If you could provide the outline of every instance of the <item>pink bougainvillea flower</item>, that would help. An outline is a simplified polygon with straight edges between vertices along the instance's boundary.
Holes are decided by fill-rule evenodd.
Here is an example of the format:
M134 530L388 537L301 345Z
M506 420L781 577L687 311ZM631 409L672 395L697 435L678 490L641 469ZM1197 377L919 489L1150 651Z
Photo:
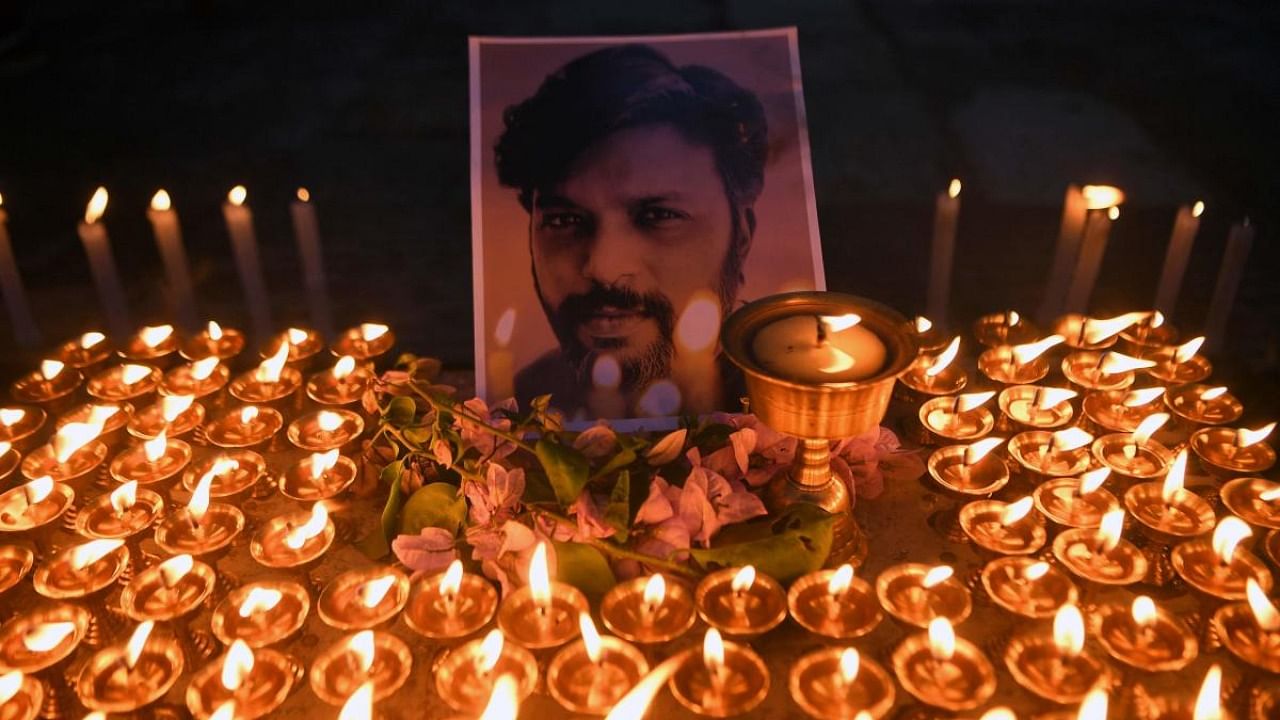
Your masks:
M453 463L453 453L451 447L448 442L442 439L437 439L432 443L431 450L436 462L445 467L451 467Z
M422 572L433 572L441 570L448 566L458 555L453 534L441 528L425 527L416 535L402 534L393 539L391 547L398 560L411 570Z
M685 537L706 547L724 525L740 522L767 513L760 499L740 483L734 483L702 465L699 453L695 447L686 454L693 468L681 488L673 486L660 477L655 477L650 485L650 493L637 513L636 523L662 529L667 538Z
M914 479L924 472L924 466L915 453L903 451L896 435L885 427L877 427L861 435L834 441L832 445L832 468L834 473L845 481L854 497L876 498L883 490L885 474L895 478Z
M486 478L482 481L464 480L463 490L470 507L470 517L473 523L480 525L499 524L513 518L519 510L520 500L525 488L525 479L524 470L519 468L508 470L496 462L490 462L487 466Z
M574 439L573 447L589 459L600 459L614 452L618 446L616 432L604 422L603 421L583 431Z
M599 539L613 536L616 532L614 528L605 523L603 513L598 505L589 492L583 492L569 509L570 514L577 520L577 530L572 537L576 541L583 542L589 539Z
M458 413L455 422L460 431L464 449L470 447L476 448L484 458L499 459L507 456L516 450L516 446L508 440L499 438L475 421ZM473 398L463 403L463 408L466 413L489 426L504 431L510 431L513 425L508 418L496 414L500 410L514 412L518 409L515 400L510 398L498 403L491 410L482 398Z

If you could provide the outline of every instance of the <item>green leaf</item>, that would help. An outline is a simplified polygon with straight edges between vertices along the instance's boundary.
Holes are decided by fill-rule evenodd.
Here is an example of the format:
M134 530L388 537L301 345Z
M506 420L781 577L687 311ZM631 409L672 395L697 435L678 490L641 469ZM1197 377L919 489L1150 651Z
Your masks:
M402 396L393 398L384 416L385 420L392 425L398 428L409 424L413 422L416 412L416 404L413 398Z
M595 603L617 583L610 566L601 552L592 546L581 543L553 541L556 554L557 573L556 580L576 587Z
M593 479L603 478L634 463L638 456L633 449L624 447L619 452L609 459L607 463L594 473Z
M778 518L756 523L744 523L739 532L740 541L705 549L691 549L690 554L700 564L710 570L749 564L785 584L804 574L821 568L830 550L834 523L837 518L815 506L805 504L794 506ZM723 533L719 540L725 540Z
M416 444L422 449L427 449L427 444L432 440L433 432L431 426L419 425L404 429L402 433L405 439Z
M617 481L611 493L609 501L604 513L604 521L617 532L616 539L620 542L626 542L628 537L630 524L630 474L626 471L619 473Z
M589 478L589 465L587 459L578 451L570 447L562 445L544 436L535 444L535 454L546 473L557 499L564 508L576 501Z
M400 477L403 471L403 460L397 460L384 467L380 475L380 483L389 484L389 494L382 513L379 527L361 539L357 546L366 556L375 559L385 556L390 550L390 543L397 527L397 520L403 504L403 500L400 487Z
M455 534L458 528L464 520L467 508L465 500L456 487L450 484L437 482L426 485L414 492L404 505L400 520L399 533L416 535L425 527L438 527Z
M546 475L539 469L526 469L526 479L525 488L521 499L524 504L557 503L556 495Z

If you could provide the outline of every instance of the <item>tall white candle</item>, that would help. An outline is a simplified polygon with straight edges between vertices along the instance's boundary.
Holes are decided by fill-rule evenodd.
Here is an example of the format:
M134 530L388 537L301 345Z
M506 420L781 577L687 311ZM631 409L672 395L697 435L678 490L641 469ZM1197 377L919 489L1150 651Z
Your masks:
M1079 256L1062 310L1066 312L1087 312L1090 299L1093 293L1107 244L1112 223L1119 217L1119 207L1112 207L1106 210L1094 210L1090 212L1081 243Z
M244 204L248 193L244 186L236 185L228 194L228 202L223 204L223 214L232 244L233 252L245 294L253 332L259 342L265 341L270 335L271 325L268 295L261 267L253 224L251 210Z
M298 188L297 193L297 200L291 203L291 214L295 236L302 262L309 306L313 325L324 335L333 335L332 317L327 294L322 252L318 230L318 223L314 206L310 201L310 192L305 188Z
M108 193L104 187L99 187L90 200L83 221L78 227L78 233L85 249L108 327L113 336L121 339L129 336L130 327L125 296L113 258L106 229L100 221L108 203Z
M1247 217L1242 222L1232 226L1215 288L1207 314L1205 334L1207 340L1205 348L1209 352L1215 352L1221 349L1225 340L1226 328L1254 238L1255 230Z
M3 198L0 196L0 290L3 294L7 310L17 344L24 349L30 349L39 345L41 338L30 309L24 286L14 258L7 226L7 213L3 207Z
M936 322L946 323L950 294L955 242L960 202L961 181L953 178L947 191L938 194L935 203L935 219L933 231L930 266L930 277L927 295L927 315Z
M153 228L153 232L165 268L175 319L180 327L187 332L194 332L198 324L198 317L187 257L182 239L180 226L176 211L172 209L171 199L167 192L161 188L153 196L147 216Z
M1155 297L1154 308L1168 317L1173 316L1187 266L1192 245L1200 225L1200 216L1204 209L1204 203L1198 201L1192 206L1182 206L1177 213Z
M1082 188L1073 184L1066 189L1063 206L1063 215L1052 261L1037 319L1043 326L1048 326L1061 314L1063 298L1068 289L1078 255L1088 210Z

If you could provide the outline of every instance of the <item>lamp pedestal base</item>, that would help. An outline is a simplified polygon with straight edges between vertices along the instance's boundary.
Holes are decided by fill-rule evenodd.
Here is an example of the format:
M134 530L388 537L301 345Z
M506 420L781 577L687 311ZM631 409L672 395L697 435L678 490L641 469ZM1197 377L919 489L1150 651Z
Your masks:
M849 490L841 480L833 476L830 469L829 441L822 439L801 439L802 444L794 467L786 473L779 473L768 485L764 494L764 501L771 514L776 514L795 504L804 503L815 505L835 516L831 546L824 567L836 567L845 563L853 565L855 569L862 565L868 553L868 541L852 514Z

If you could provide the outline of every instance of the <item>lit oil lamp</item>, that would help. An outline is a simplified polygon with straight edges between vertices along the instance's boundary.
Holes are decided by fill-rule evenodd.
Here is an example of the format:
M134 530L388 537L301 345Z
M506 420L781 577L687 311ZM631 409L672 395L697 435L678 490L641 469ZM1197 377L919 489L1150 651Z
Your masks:
M134 411L133 406L128 402L114 403L95 402L81 404L60 415L55 422L55 432L69 425L80 423L102 428L96 439L104 444L110 449L114 449L127 439L126 427Z
M215 355L202 359L179 365L166 372L161 385L161 392L167 395L180 396L188 396L218 405L222 400L221 392L229 382L230 370Z
M1020 432L1028 430L1055 430L1066 426L1074 416L1074 409L1070 401L1078 395L1075 391L1036 385L1016 385L1002 389L996 399L1001 412L995 427L1003 432Z
M1004 312L988 314L978 318L973 325L973 332L978 342L987 347L995 347L1005 345L1014 345L1029 342L1040 336L1040 331L1033 323L1014 310L1009 310Z
M646 645L653 645L670 642L688 631L697 619L691 593L683 583L669 580L660 573L619 583L606 594L601 604L601 615L604 625L611 631L630 642Z
M1064 337L1066 346L1075 351L1092 351L1105 350L1113 346L1122 332L1141 320L1146 313L1131 312L1112 318L1105 319L1093 318L1077 313L1066 314L1057 320L1053 332Z
M906 563L893 566L882 572L876 581L876 593L882 607L896 620L906 625L918 628L927 628L932 620L939 617L946 618L953 625L965 621L972 609L972 601L969 591L955 578L953 569L947 565L931 566L915 563Z
M1065 568L1078 578L1100 585L1127 585L1140 581L1147 573L1148 563L1141 551L1122 537L1125 512L1121 508L1105 513L1098 528L1077 528L1064 531L1055 538L1053 545L1053 554Z
M60 520L72 506L75 496L74 490L64 483L56 483L52 478L45 476L0 493L0 533L11 533L35 543L37 551L43 554L51 551Z
M1005 443L1003 438L986 438L967 445L958 445L941 448L931 454L928 463L928 470L932 478L947 491L966 496L986 496L994 493L1006 485L1009 479L1009 471L1004 461L991 452Z
M345 491L355 479L357 472L356 464L349 458L339 455L338 447L323 453L313 453L290 466L279 478L279 487L281 494L294 500L310 502L332 498Z
M1144 420L1159 412L1162 408L1161 400L1166 390L1161 387L1152 387L1127 390L1118 390L1089 393L1082 402L1083 426L1095 432L1118 433L1133 433Z
M100 365L107 361L113 354L113 350L105 335L97 331L89 331L60 345L55 353L56 359L77 370L84 371Z
M295 662L282 653L271 649L254 649L242 641L236 639L220 659L196 670L185 693L187 707L196 718L209 718L229 702L234 704L233 718L248 720L269 715L285 701L295 684Z
M531 694L538 682L538 666L534 656L524 648L504 640L502 631L494 629L483 638L470 641L444 655L435 673L435 686L438 694L450 707L459 712L473 714L483 711L498 679L508 676L515 681L516 699L522 701Z
M1210 540L1198 539L1183 543L1174 548L1171 559L1174 571L1190 586L1204 595L1224 601L1238 601L1247 599L1246 584L1252 578L1268 593L1272 586L1272 575L1265 565L1249 552L1238 545L1253 534L1246 522L1233 516L1226 516L1217 525Z
M1246 474L1261 474L1275 465L1276 454L1273 448L1265 441L1277 425L1273 422L1257 429L1209 427L1196 432L1190 437L1189 446L1207 471L1216 477L1223 478Z
M752 565L738 568L728 568L711 573L702 579L695 590L694 599L699 615L708 625L730 635L747 637L762 634L774 628L785 619L787 611L787 596L775 579L757 572Z
M1121 333L1120 344L1122 350L1137 357L1144 357L1157 353L1163 348L1175 342L1178 336L1178 331L1173 325L1167 322L1165 317L1159 310L1144 314L1141 319Z
M836 569L820 570L805 575L794 583L788 593L788 607L792 616L802 627L816 634L836 639L849 639L863 636L875 629L883 618L882 612L871 585L863 579L855 577L852 565L845 564Z
M1197 352L1205 341L1205 336L1200 336L1174 347L1167 348L1161 361L1147 371L1153 378L1170 387L1200 382L1212 375L1212 363Z
M1001 555L1028 555L1036 552L1045 544L1047 533L1043 517L1034 510L1034 502L1032 496L1027 496L1011 503L996 500L980 500L968 503L961 510L959 516L960 525L966 535L977 545L990 553Z
M547 688L554 699L569 712L602 716L648 672L648 663L642 653L626 641L613 637L599 635L589 614L584 613L579 616L581 639L570 643L557 652L547 669Z
M1045 353L1052 348L1062 343L1064 339L1059 335L1051 335L1038 341L1015 345L1004 345L993 347L983 352L978 358L978 369L990 381L1002 386L1011 386L1033 384L1043 380L1049 372L1049 363Z
M1229 424L1238 420L1243 413L1243 405L1237 398L1230 394L1225 386L1212 387L1202 384L1190 384L1168 389L1164 396L1165 404L1178 422L1191 432L1202 427Z
M373 373L366 368L358 367L355 358L350 355L343 355L338 359L333 368L316 373L309 378L306 385L306 393L309 398L322 405L337 406L349 405L358 402L373 380Z
M301 369L307 368L324 348L324 342L317 332L311 329L298 327L290 327L285 331L275 336L259 354L263 359L279 353L281 347L288 347L287 360L289 366Z
M376 323L363 323L341 333L331 346L331 352L336 356L350 356L362 363L370 363L389 352L395 343L395 336L387 325Z
M747 712L759 705L767 695L771 677L763 660L748 646L732 642L724 642L716 628L709 628L705 634L701 658L689 657L670 678L667 684L677 701L693 712L713 717L727 717Z
M162 698L177 681L186 666L180 644L171 638L152 637L154 624L148 621L141 623L124 644L109 646L95 653L80 670L76 684L76 690L81 702L89 709L106 713L134 713Z
M129 549L131 571L135 573L141 568L142 554L140 545L145 531L153 525L163 512L164 501L161 495L148 489L139 489L137 480L131 480L89 502L77 513L75 526L77 534L93 539L120 539L125 541Z
M358 630L369 629L386 624L397 616L409 598L409 578L401 571L392 567L375 567L348 571L334 578L320 594L316 607L319 616L328 626L341 630Z
M435 639L454 639L471 635L489 623L497 607L498 595L492 584L478 574L464 573L461 561L454 560L445 572L416 578L411 585L409 601L404 610L405 621L414 630L425 637Z
M951 623L944 617L937 617L928 623L928 632L910 636L893 652L892 663L896 677L906 691L922 703L951 712L972 710L986 703L996 689L996 676L990 662L978 647L965 639L956 637Z
M792 666L790 677L790 691L792 699L811 717L821 720L833 717L877 720L885 716L893 705L895 694L894 683L886 671L873 661L862 657L855 648L836 648L820 649L803 656Z
M1119 508L1119 502L1115 496L1101 487L1111 472L1109 468L1103 467L1082 473L1079 477L1065 477L1052 479L1038 485L1032 496L1038 509L1049 521L1066 528L1097 528L1106 513Z
M310 686L317 696L326 703L341 706L357 688L367 682L373 683L373 700L383 700L404 685L411 671L412 659L409 647L398 637L389 633L369 630L363 630L339 640L319 653L312 662L309 675Z
M1117 661L1135 669L1146 672L1169 672L1181 670L1193 661L1199 652L1195 636L1173 612L1158 606L1149 596L1141 595L1133 599L1131 607L1118 603L1105 604L1098 609L1095 618L1097 626L1096 636L1109 655Z
M67 408L83 381L83 377L79 371L68 367L59 360L46 359L41 361L39 369L18 379L11 387L11 396L20 403L39 405L52 412L57 412Z
M957 335L942 352L936 355L921 354L899 379L899 383L906 389L906 396L914 403L928 398L956 394L967 384L968 377L963 368L954 362L959 352L960 339Z
M212 633L223 643L229 645L239 640L254 648L263 648L283 641L295 635L302 627L308 614L311 603L308 593L300 584L291 581L274 580L250 583L232 590L214 609L210 624Z
M182 482L184 488L189 492L193 492L207 475L211 476L210 483L210 496L222 502L236 504L250 496L259 479L267 474L266 462L261 455L251 450L227 450L204 458L191 464L183 475Z
M985 565L980 575L981 583L989 598L1000 607L1013 614L1030 619L1042 619L1052 617L1062 605L1077 603L1078 590L1068 575L1046 562L1032 558L1012 556L994 559Z
M1089 446L1094 437L1076 426L1055 432L1039 431L1027 431L1014 436L1008 443L1008 455L1016 462L1019 469L1037 483L1051 478L1077 476L1089 469L1091 461Z
M41 709L43 715L55 717L71 711L79 704L66 680L65 672L75 653L88 634L91 618L88 611L76 605L64 603L55 603L21 613L0 627L0 667L7 671L20 671L43 686L44 704ZM10 706L22 701L14 696L8 703L0 704L0 714L7 712Z
M1107 680L1108 672L1105 663L1083 649L1086 635L1082 613L1074 604L1065 604L1054 615L1052 633L1036 630L1016 635L1010 643L1004 658L1006 667L1019 685L1041 698L1061 704L1081 702L1090 690Z
M283 417L280 412L272 408L247 405L232 410L206 424L205 434L211 444L224 448L250 448L264 446L269 443L283 426Z
M229 383L228 390L231 396L242 402L252 404L276 404L287 407L292 396L296 395L302 384L302 374L295 368L286 365L291 346L286 343L280 345L276 353L264 359L256 368L238 376Z
M1062 372L1074 387L1082 391L1095 392L1122 390L1131 386L1135 379L1134 370L1150 368L1155 365L1154 361L1131 357L1115 351L1080 351L1067 356L1062 363Z
M189 444L176 438L171 438L162 430L157 436L118 454L111 463L109 470L111 477L119 483L135 481L142 485L168 489L190 463L192 450Z
M1162 696L1146 699L1146 705L1143 709L1142 716L1151 720L1225 720L1231 716L1226 714L1223 706L1222 667L1215 662L1208 670L1194 699L1189 699L1180 694L1171 696Z
M1146 532L1159 542L1166 542L1200 536L1213 530L1216 519L1211 505L1198 495L1185 489L1184 483L1187 461L1187 450L1179 452L1163 481L1138 484L1131 487L1125 494L1125 506Z
M135 412L129 421L128 432L136 438L145 439L154 438L163 430L169 437L179 437L190 432L203 423L205 416L205 408L190 395L165 395L158 398L156 402Z
M305 577L311 567L315 565L332 544L335 534L335 527L324 502L317 502L308 510L288 513L274 518L262 524L250 544L250 554L261 566L277 569L292 569L302 572Z
M586 598L578 589L563 583L550 581L545 544L540 542L534 549L529 572L529 584L516 590L503 598L498 610L497 621L504 635L526 648L539 649L558 647L573 639L579 634L578 615L590 611Z
M350 445L360 437L364 430L364 421L357 413L340 409L323 409L302 416L290 423L287 432L288 440L298 448L311 452L322 452Z
M172 557L136 575L123 590L120 597L120 609L134 620L143 621L170 622L184 620L200 610L213 591L217 579L214 568L185 554Z
M34 565L35 557L33 552L25 547L17 545L0 545L0 599L6 600L6 607L15 607L10 604L13 600L5 597L7 593L17 587L32 569ZM10 614L6 612L0 612L0 621L6 620Z
M934 323L929 318L922 316L916 316L913 322L916 342L920 353L935 354L944 350L951 341L952 336L944 333L942 328Z
M182 343L180 354L189 361L196 361L211 357L227 360L237 357L244 348L245 340L243 333L233 328L225 328L215 321L209 320L202 331L192 336Z
M937 397L921 405L918 415L921 425L927 432L924 438L930 444L937 444L941 441L965 442L980 439L994 428L994 415L983 405L996 395L993 391Z
M23 475L30 479L48 476L59 482L72 483L79 490L86 490L92 473L100 467L108 452L105 444L97 440L103 426L86 423L69 423L56 431L49 443L34 450L22 460L21 469Z
M1163 445L1151 438L1169 420L1169 414L1157 413L1144 419L1132 433L1118 433L1105 435L1094 440L1091 447L1093 456L1100 464L1109 468L1116 477L1131 481L1147 480L1165 475L1174 459L1172 453Z
M1280 613L1255 579L1249 578L1246 582L1246 602L1229 604L1219 608L1213 616L1211 625L1216 636L1232 655L1248 665L1272 673L1280 673Z
M206 473L193 491L186 507L168 514L156 529L155 542L167 553L172 555L189 554L212 563L226 553L231 543L245 527L245 516L239 508L229 503L210 503L210 496L214 473Z
M172 325L165 324L156 326L143 326L119 348L118 353L125 360L161 366L167 366L169 360L178 350L178 337Z
M44 694L43 686L39 680L18 670L13 670L0 674L0 720L35 720L43 708Z
M128 564L128 549L121 539L98 539L65 548L37 567L32 577L34 589L42 596L57 600L77 600L90 601L99 600L120 577Z
M149 365L128 363L104 369L89 379L86 385L86 391L91 397L104 402L130 402L138 407L151 401L163 377L161 370Z
M1220 497L1224 505L1230 512L1239 517L1255 528L1280 529L1280 483L1260 478L1238 478L1227 483L1221 488Z
M0 408L0 441L11 443L12 447L25 452L34 445L38 433L43 428L48 415L43 409L31 406L8 406Z

